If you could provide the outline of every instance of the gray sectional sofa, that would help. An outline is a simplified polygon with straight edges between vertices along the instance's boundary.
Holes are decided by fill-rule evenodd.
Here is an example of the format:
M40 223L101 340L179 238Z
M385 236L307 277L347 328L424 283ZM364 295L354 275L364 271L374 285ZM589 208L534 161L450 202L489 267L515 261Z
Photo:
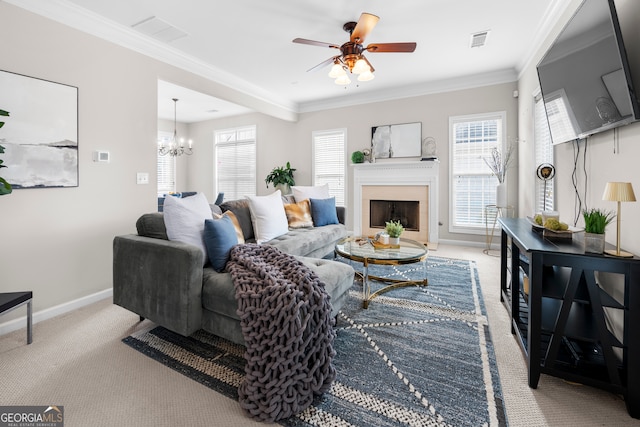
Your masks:
M235 290L230 274L226 272L216 272L208 263L203 267L203 252L198 248L188 244L168 240L162 212L141 215L136 224L138 234L115 236L113 243L113 297L114 303L175 332L187 336L201 329L240 344L244 343L239 318L236 312ZM331 256L336 242L347 235L344 223L344 208L337 207L339 224L293 230L264 244L270 244L289 254L296 256L319 276L331 297L332 315L336 316L346 299L348 289L352 286L354 274L352 267L323 257ZM238 219L247 242L251 242L253 235L250 213L245 201L233 201L221 204L222 210L232 210Z

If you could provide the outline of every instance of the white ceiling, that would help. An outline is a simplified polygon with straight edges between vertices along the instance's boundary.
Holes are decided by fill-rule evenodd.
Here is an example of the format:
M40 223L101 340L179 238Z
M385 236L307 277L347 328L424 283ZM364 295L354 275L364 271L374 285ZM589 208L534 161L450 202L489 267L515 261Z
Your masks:
M139 51L179 64L194 64L194 71L229 86L295 112L311 111L334 106L416 95L444 90L515 80L571 0L326 0L237 0L229 1L193 0L172 1L166 0L6 0L11 3ZM367 57L376 69L375 80L358 84L356 80L348 87L338 86L326 75L331 67L315 72L306 71L339 52L335 49L291 43L297 37L340 45L348 40L349 35L341 28L346 21L357 21L362 11L378 15L381 19L363 43L418 42L414 53L367 53ZM189 94L169 85L160 84L159 101L160 117L173 119L173 97L181 98L178 104L178 120L188 122L226 115L228 109L238 114L229 103L216 104L215 98L203 97L191 109ZM153 15L187 34L171 42L160 42L133 29L133 25ZM485 47L470 48L471 34L490 30ZM219 110L216 116L202 110ZM250 111L241 107L240 113Z

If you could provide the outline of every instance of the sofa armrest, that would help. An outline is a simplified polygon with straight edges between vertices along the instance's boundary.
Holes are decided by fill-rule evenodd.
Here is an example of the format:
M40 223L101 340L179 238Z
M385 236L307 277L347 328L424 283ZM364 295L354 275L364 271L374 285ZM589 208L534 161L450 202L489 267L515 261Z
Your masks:
M343 224L344 226L345 222L346 212L346 208L342 206L336 206L337 215L339 223Z
M175 332L187 336L201 328L202 310L203 253L199 248L184 243L134 235L115 236L113 243L113 299L114 303Z

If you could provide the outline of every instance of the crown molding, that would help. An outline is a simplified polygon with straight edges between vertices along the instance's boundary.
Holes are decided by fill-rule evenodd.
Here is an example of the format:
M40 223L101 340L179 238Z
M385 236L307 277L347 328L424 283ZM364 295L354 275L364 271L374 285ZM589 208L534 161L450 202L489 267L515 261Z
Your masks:
M155 40L130 28L114 22L65 0L4 0L8 3L89 34L179 68L206 78L231 89L285 111L280 118L287 120L297 120L297 103L291 102L237 77L219 68L207 64L168 45ZM277 115L272 112L265 112L266 114ZM257 110L260 108L252 107Z
M393 100L468 89L517 81L517 74L514 68L495 72L484 73L416 84L409 85L360 94L353 94L336 98L331 98L303 103L299 105L299 113L305 113L337 108L347 107L377 102L389 101Z
M546 11L541 24L537 32L531 47L529 55L522 60L516 67L518 71L518 79L520 79L526 71L531 67L533 62L539 60L542 55L541 49L555 37L562 29L558 29L555 33L553 30L570 7L577 0L559 0L550 3ZM553 38L549 37L553 32Z

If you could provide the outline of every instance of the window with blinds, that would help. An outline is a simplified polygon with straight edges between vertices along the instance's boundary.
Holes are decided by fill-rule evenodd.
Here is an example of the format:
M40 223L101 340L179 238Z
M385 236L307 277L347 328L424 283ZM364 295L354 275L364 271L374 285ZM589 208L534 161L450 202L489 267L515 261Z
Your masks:
M336 206L345 206L345 163L346 129L337 129L339 130L315 131L312 133L313 145L313 167L314 185L321 185L328 184L331 196L336 198Z
M559 142L572 140L577 138L579 128L574 117L572 112L567 107L568 103L567 96L563 88L545 96L545 105L548 123L554 138Z
M252 196L256 195L256 126L251 126L215 131L215 183L217 192L224 192L226 200L235 200L243 198L248 195Z
M159 197L172 192L176 191L175 172L176 168L176 160L174 156L166 155L160 155L158 152L157 157L157 193ZM162 143L168 146L173 136L173 134L169 132L158 132L158 146Z
M486 205L492 205L496 203L496 187L498 182L485 162L484 158L489 158L493 149L498 148L504 152L504 128L506 124L506 112L453 117L450 118L450 168L451 172L450 183L450 224L449 231L453 232L476 233L484 233L486 225L484 215Z
M539 94L534 97L535 104L534 111L534 146L535 168L544 163L553 164L554 159L553 154L553 147L545 110L544 102L541 95ZM554 179L546 180L546 182L536 177L535 192L535 206L536 212L546 211L554 211Z

